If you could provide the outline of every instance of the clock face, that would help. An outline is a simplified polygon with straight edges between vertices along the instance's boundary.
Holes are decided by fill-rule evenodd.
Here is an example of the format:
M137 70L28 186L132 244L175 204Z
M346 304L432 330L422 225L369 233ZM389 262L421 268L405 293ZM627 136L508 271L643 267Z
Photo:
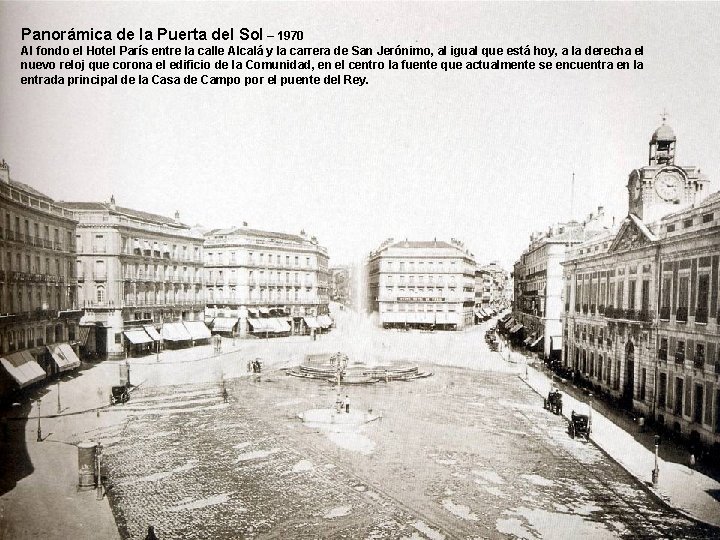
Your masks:
M668 172L661 172L655 179L654 183L657 194L663 199L667 201L673 201L679 199L681 180L677 174Z

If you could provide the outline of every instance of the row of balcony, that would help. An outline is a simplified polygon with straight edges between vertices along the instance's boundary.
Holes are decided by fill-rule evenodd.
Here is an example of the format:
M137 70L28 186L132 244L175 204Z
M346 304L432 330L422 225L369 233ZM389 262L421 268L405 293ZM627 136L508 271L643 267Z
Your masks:
M193 277L183 276L168 276L164 277L157 275L141 275L143 274L135 275L127 274L123 276L123 281L130 282L158 282L163 283L167 282L174 283L181 283L202 285L203 283L202 277L197 276ZM105 279L101 277L95 277L94 279L98 280Z
M69 310L47 309L37 308L37 309L6 314L0 314L0 324L6 323L10 324L25 323L30 323L38 321L45 321L60 318L62 311L69 312L67 311L75 312L78 317L80 316L81 312L75 309Z
M67 243L65 242L55 241L7 229L0 228L0 239L17 242L22 244L25 246L30 246L58 251L64 251L73 252L76 250L76 246L74 242Z
M61 275L59 276L47 274L0 270L0 281L15 282L24 282L47 283L55 284L58 283L65 283L65 281L74 281L75 277L71 276L67 278Z
M218 297L220 298L208 299L206 300L206 304L213 304L259 306L265 306L269 304L298 305L320 305L328 302L318 298L308 299L287 300L277 299L246 299L230 297Z
M606 318L611 319L621 319L645 322L652 322L652 313L647 310L639 310L616 308L612 306L607 307L600 305L597 309L597 314L602 315ZM704 324L708 322L709 318L708 308L703 306L696 309L694 318L694 322ZM594 315L596 314L596 306L593 304L575 304L575 312L580 313ZM678 322L688 322L688 307L678 307L675 311L675 320ZM670 321L671 310L670 307L661 307L659 311L659 320ZM720 310L716 315L716 323L720 325ZM565 303L565 312L569 311L569 304Z
M714 365L714 373L720 373L720 361L716 361L710 365L710 363L706 364L706 358L704 354L696 353L692 360L693 367L699 369L703 369L707 366ZM674 364L684 364L686 360L686 355L684 351L676 351L674 357ZM658 350L658 359L667 362L668 358L668 353L667 349L661 349Z
M117 304L112 301L103 302L91 301L86 301L82 304L84 308L102 308L117 309L141 307L193 307L204 308L206 301L200 300L169 300L165 301L151 300L124 300Z

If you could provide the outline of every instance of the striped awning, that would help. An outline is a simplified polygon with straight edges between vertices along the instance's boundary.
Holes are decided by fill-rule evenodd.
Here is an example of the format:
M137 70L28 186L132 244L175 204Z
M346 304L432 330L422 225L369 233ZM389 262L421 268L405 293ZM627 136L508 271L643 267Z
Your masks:
M123 332L127 339L133 344L143 344L152 342L153 340L143 329L137 328L139 329L130 329Z
M203 321L183 321L182 325L183 324L191 336L192 340L208 339L211 337L211 333Z
M162 339L155 327L148 325L147 325L143 327L146 333L155 341L159 341Z
M239 320L236 318L232 318L216 317L214 320L212 330L216 332L231 332Z
M304 317L303 319L308 327L308 328L315 329L320 328L320 326L316 318L314 317Z
M47 348L58 367L60 372L66 371L78 368L80 367L80 360L75 353L71 346L67 343L48 345Z
M42 368L35 360L31 353L27 351L21 351L12 354L6 355L6 357L0 359L0 363L10 376L16 381L20 388L23 388L46 377L46 373Z

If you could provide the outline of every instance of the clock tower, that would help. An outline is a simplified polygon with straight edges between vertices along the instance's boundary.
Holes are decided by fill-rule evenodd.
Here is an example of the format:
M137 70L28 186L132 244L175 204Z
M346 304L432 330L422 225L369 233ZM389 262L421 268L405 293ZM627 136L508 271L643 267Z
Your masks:
M629 212L648 224L657 221L663 216L680 210L700 201L706 197L708 180L697 167L676 166L675 158L676 137L671 127L665 123L665 116L663 116L663 124L654 131L649 144L648 165L631 172L627 183L629 207Z

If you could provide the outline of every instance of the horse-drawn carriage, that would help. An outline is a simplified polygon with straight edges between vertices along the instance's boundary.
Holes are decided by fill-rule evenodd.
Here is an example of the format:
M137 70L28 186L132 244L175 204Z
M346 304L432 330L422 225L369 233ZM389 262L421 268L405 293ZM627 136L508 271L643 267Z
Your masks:
M568 426L568 431L571 437L576 438L574 437L580 436L588 440L591 432L591 423L588 415L578 414L572 411Z
M562 394L559 390L555 389L551 389L549 393L548 392L548 397L544 399L544 408L548 410L557 415L562 414Z
M110 400L110 405L114 405L118 403L126 403L130 397L127 385L119 385L111 387Z

